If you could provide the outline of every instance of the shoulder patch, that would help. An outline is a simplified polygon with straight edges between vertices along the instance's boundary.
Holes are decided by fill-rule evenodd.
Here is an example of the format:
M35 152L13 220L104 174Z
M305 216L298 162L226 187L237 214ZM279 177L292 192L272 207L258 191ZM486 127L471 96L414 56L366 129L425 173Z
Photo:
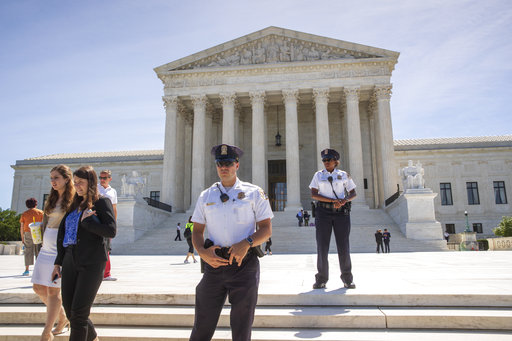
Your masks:
M267 200L268 200L268 197L265 192L261 189L259 189L259 193L262 199Z

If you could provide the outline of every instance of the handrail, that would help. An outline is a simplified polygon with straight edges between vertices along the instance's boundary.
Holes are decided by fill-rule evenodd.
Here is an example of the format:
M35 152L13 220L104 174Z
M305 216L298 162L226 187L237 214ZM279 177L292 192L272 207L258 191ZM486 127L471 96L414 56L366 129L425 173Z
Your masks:
M164 210L170 212L172 212L172 206L169 205L154 199L147 197L142 198L148 203L148 205L156 208Z
M396 192L387 199L385 201L385 206L388 206L398 198L402 192L400 190L396 190L398 191Z

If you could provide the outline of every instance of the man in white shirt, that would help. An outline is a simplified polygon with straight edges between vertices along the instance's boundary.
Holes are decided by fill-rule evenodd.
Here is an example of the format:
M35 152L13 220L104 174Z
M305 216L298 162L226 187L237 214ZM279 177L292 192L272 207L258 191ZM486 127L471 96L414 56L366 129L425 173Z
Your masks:
M116 190L109 185L112 179L110 170L106 169L101 171L99 176L98 191L100 196L104 197L109 198L112 204L114 212L115 219L117 220L117 194ZM110 255L110 239L107 239L108 246L108 258L105 269L104 276L104 280L109 281L115 281L118 279L111 276L110 272L111 268Z
M193 243L201 258L206 262L202 279L196 288L195 313L194 326L190 337L190 341L200 341L211 340L216 328L221 311L227 296L231 305L231 325L233 341L247 341L251 339L251 332L258 293L260 269L259 261L254 249L269 239L272 232L271 220L273 215L268 198L261 188L248 182L243 182L238 179L239 158L243 153L238 147L222 144L212 148L212 153L215 157L217 171L220 181L203 191L199 197L191 220L194 224L192 235ZM205 245L204 233L207 227L211 243Z

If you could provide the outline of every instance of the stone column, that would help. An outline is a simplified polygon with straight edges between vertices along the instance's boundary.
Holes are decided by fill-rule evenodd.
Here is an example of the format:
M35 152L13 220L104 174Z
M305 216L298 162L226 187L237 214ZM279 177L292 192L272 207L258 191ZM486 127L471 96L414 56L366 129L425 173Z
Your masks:
M185 133L185 116L186 114L184 108L179 106L178 109L177 125L176 140L176 156L175 160L176 166L176 183L175 181L176 189L174 192L174 196L175 198L173 208L173 212L183 212L186 206L184 206L185 179L185 175L188 170L185 169L185 151L186 147L185 138L186 138ZM187 192L189 189L187 186Z
M205 148L205 131L206 127L205 122L205 117L207 97L204 95L192 95L193 107L194 107L193 130L192 155L192 163L191 196L191 205L189 210L193 212L198 197L205 186Z
M358 195L354 201L356 203L365 203L364 179L363 166L363 160L360 123L359 108L359 87L352 87L344 89L346 104L347 137L349 142L348 154L348 159L349 171L356 185L356 191Z
M164 105L166 112L165 137L164 140L164 149L163 168L162 183L161 202L174 206L175 202L175 198L174 195L176 187L176 144L177 120L178 100L177 96L163 96Z
M185 135L184 142L185 146L184 155L184 168L185 172L183 174L184 189L183 198L184 206L184 210L187 210L191 205L192 168L192 158L193 136L193 112L187 112L184 116L185 124L184 137Z
M376 208L379 207L379 190L378 186L379 182L377 169L376 134L374 114L374 103L371 99L368 108L369 121L370 129L370 147L371 153L372 173L371 177L373 194L373 203L372 208Z
M297 211L302 207L300 195L300 172L299 147L298 124L298 119L297 106L299 95L298 89L288 89L282 91L285 104L285 117L286 122L285 126L286 160L287 192L287 201L285 211Z
M209 186L212 182L212 174L214 171L214 163L210 153L211 148L216 145L215 140L215 136L214 125L213 120L214 122L215 108L210 104L212 103L207 102L205 113L205 130L205 134L204 165L204 170L205 186Z
M249 93L252 105L252 183L264 189L266 188L265 177L266 169L265 146L264 111L265 91L255 91Z
M323 169L324 167L321 159L320 152L325 149L330 147L329 123L328 118L328 112L329 90L328 88L320 88L318 89L313 89L313 96L315 101L316 123L316 155L317 165L316 169Z
M239 102L238 102L236 103L235 104L235 108L234 127L235 127L234 132L234 144L239 147L240 147L240 118L242 110L242 108Z
M236 95L233 91L232 93L221 93L220 97L222 104L223 111L222 120L222 143L233 145L235 144L235 107Z
M373 116L373 127L375 135L373 140L373 144L375 157L375 169L374 178L375 182L374 186L376 191L376 207L380 207L383 208L385 200L384 195L384 185L383 187L384 180L382 172L382 156L380 147L381 135L378 122L377 99L376 92L374 92L371 97L369 105L369 109Z
M379 147L381 164L380 171L382 175L382 179L383 197L381 197L381 206L384 207L386 199L396 192L397 178L398 171L395 164L394 153L394 146L390 108L391 85L381 85L375 87L377 106L377 123L380 139L376 142Z

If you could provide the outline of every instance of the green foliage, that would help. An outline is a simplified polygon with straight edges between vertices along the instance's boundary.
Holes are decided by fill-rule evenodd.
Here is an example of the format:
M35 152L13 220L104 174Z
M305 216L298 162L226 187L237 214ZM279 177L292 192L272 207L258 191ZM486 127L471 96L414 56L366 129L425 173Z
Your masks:
M504 216L498 227L494 228L493 231L496 236L507 237L512 237L512 217Z
M0 241L17 241L21 240L20 231L20 225L19 221L20 217L15 211L9 210L2 210L0 207Z

